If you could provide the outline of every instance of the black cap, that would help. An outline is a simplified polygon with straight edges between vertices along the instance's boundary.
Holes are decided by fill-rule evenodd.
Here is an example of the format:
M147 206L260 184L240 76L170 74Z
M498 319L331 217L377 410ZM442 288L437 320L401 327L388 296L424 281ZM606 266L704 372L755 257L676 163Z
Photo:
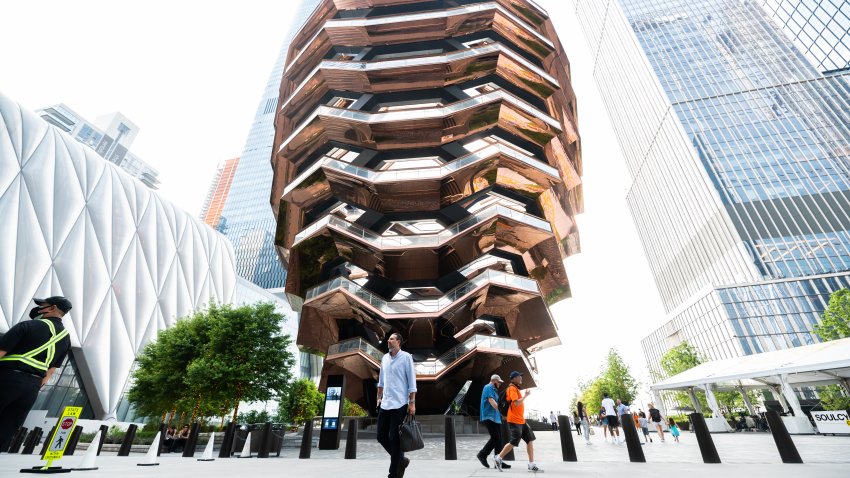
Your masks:
M62 296L54 296L43 299L35 298L32 301L39 305L55 305L61 310L66 313L72 309L72 305L70 301L66 298Z
M512 379L518 376L523 376L524 374L518 371L512 371L509 376L510 379Z

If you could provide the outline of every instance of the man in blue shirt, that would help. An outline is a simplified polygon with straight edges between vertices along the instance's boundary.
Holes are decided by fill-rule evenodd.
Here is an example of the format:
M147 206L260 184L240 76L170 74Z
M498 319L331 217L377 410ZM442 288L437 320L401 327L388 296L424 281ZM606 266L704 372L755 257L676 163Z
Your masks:
M504 383L498 374L492 374L490 381L483 389L480 406L480 421L488 430L490 437L482 449L476 456L485 468L489 468L487 458L493 450L500 450L503 446L501 436L501 417L498 408L498 389L501 384ZM510 466L503 464L503 468L510 468Z
M378 408L377 431L377 439L391 457L389 472L388 478L403 478L406 469L410 461L401 449L399 439L399 427L407 414L415 415L416 378L412 356L400 349L402 340L400 334L392 333L387 341L389 352L382 359L377 388L377 404Z

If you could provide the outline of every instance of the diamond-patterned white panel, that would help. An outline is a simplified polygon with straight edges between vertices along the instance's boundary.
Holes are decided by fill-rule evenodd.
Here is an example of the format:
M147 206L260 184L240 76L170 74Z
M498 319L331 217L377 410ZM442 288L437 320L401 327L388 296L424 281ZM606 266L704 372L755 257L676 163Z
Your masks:
M160 330L212 300L230 304L236 284L233 248L225 238L184 211L178 209L114 165L0 94L0 224L7 225L0 237L0 333L27 317L34 296L66 295L75 306L64 321L71 334L73 350L97 418L113 417L136 355Z

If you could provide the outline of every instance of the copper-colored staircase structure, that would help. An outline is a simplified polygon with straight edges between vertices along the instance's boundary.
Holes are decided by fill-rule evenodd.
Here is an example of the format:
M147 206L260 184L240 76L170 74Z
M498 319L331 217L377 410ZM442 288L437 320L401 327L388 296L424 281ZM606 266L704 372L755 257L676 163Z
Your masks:
M574 216L582 211L581 163L575 99L570 83L569 64L546 13L531 0L324 0L295 37L288 55L275 125L272 203L278 222L277 243L282 259L288 263L287 293L292 306L301 312L298 346L325 356L323 375L343 373L349 377L348 397L373 411L379 364L389 333L400 332L417 365L418 413L444 413L467 380L474 381L467 398L472 403L491 373L526 372L526 386L538 381L532 353L561 342L548 306L570 295L564 258L580 250Z

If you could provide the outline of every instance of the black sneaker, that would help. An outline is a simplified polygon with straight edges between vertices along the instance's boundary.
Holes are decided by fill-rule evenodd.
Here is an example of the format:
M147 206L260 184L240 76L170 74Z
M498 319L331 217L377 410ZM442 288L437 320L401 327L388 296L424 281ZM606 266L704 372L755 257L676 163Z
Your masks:
M480 453L476 455L479 461L484 467L489 469L490 467L487 461L486 455L483 455Z
M511 467L512 466L508 464L503 461L502 464L502 468L505 469L510 469Z
M398 466L398 470L397 474L398 478L403 478L407 467L408 467L410 463L410 459L406 457L404 457L401 462Z

